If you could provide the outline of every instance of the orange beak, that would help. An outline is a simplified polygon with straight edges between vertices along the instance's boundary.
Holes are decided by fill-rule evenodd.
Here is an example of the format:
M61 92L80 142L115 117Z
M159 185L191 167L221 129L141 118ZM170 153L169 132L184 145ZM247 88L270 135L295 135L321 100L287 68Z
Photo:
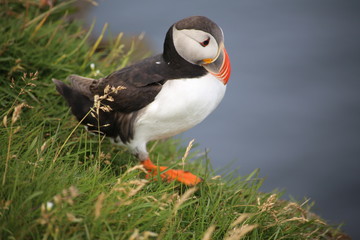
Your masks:
M216 59L203 59L203 66L206 70L212 74L220 80L225 84L227 84L231 74L231 66L230 59L224 46L222 46L219 55Z

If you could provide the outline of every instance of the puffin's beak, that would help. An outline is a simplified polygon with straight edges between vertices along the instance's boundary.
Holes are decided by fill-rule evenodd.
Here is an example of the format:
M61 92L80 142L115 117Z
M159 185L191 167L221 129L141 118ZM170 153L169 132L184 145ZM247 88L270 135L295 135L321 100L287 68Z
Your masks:
M217 58L213 59L202 59L203 63L202 65L205 69L216 77L220 80L226 85L230 77L231 71L231 65L229 57L225 48L223 44L222 44L219 51L218 56Z

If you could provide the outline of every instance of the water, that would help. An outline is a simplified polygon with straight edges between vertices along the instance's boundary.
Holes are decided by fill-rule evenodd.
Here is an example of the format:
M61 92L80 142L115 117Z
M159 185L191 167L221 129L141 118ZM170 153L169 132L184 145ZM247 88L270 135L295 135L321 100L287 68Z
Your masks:
M293 1L282 0L264 1L253 0L241 1L236 0L228 1L172 1L164 0L142 1L100 1L100 6L91 9L87 17L89 21L97 17L96 33L100 33L103 23L108 22L113 33L139 34L144 31L147 38L151 41L155 52L161 52L165 34L171 24L182 18L193 15L201 15L208 16L223 28L225 35L225 44L231 59L233 70L225 98L216 111L201 124L183 135L185 139L195 138L201 149L210 149L209 155L215 169L231 163L234 168L239 168L239 174L247 174L260 167L262 177L266 178L262 191L285 188L286 194L301 199L305 196L316 202L315 212L334 224L345 223L344 230L355 239L360 239L360 233L357 226L360 209L360 180L359 175L360 165L360 1L313 0Z

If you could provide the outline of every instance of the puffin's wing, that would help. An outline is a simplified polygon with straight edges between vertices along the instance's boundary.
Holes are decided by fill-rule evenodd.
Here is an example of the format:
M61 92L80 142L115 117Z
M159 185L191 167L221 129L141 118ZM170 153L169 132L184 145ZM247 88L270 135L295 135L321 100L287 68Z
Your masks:
M151 58L136 64L125 68L115 72L104 78L92 82L89 88L92 95L104 95L104 91L107 86L112 87L124 87L124 89L109 94L113 99L113 101L109 101L105 100L104 103L116 111L127 113L142 109L153 101L162 88L162 85L166 82L166 78L163 75L155 62L154 58Z

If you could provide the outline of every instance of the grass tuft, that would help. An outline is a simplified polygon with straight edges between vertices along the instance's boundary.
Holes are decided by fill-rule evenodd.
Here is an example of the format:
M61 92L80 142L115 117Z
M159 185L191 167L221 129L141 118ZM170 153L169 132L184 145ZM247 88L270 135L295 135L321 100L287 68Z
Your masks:
M263 180L257 177L257 171L243 177L232 177L230 172L226 177L216 176L210 165L204 166L202 162L207 160L190 152L192 141L187 149L182 148L179 140L157 141L150 144L149 148L153 159L173 166L182 165L206 180L195 188L189 188L178 183L166 183L155 180L146 180L144 170L126 150L112 145L101 137L91 137L72 117L65 102L56 92L51 78L64 79L72 73L90 77L101 77L132 62L132 57L136 52L135 42L128 46L122 43L122 33L100 48L100 43L107 33L105 29L94 44L88 42L93 26L86 32L77 21L70 21L68 16L75 11L70 1L60 1L57 5L50 7L43 1L14 1L1 1L0 20L0 116L2 120L0 130L0 180L0 239L198 239L337 239L344 236L335 228L328 225L321 219L309 211L311 204L281 201L279 193L262 193L258 191Z

